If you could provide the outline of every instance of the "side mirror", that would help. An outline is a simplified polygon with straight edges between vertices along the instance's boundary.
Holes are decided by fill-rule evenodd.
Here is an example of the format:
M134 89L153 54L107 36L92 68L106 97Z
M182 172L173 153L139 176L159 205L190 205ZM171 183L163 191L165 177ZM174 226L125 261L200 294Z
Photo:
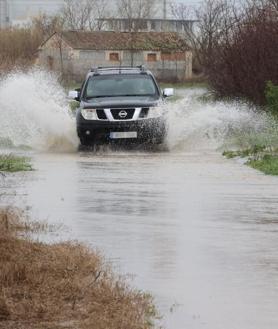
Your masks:
M69 99L73 100L80 101L80 92L76 90L71 90L70 92L69 90L68 97Z
M163 91L163 96L165 97L169 97L174 95L174 89L172 88L165 88Z

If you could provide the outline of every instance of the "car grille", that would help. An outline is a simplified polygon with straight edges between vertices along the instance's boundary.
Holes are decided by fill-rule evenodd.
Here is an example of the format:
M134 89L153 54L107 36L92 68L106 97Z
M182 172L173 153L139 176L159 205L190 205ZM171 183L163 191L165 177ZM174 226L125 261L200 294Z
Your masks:
M111 109L111 113L115 121L116 120L125 120L132 119L134 115L135 111L135 109L133 108L128 108L126 109Z
M107 120L106 114L105 113L103 109L97 109L96 113L97 112L98 119L103 120Z

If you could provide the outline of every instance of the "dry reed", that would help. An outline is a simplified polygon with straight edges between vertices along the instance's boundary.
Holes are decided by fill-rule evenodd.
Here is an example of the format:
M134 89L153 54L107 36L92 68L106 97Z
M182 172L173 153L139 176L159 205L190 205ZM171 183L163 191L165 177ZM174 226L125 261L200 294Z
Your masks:
M73 329L109 329L146 329L152 327L156 312L150 296L131 288L124 279L114 274L109 266L105 264L101 255L85 246L74 242L68 242L50 245L34 241L26 235L22 236L22 232L34 231L34 229L41 229L39 224L22 221L20 213L5 209L0 211L0 329L40 329L44 328L59 329L64 328Z

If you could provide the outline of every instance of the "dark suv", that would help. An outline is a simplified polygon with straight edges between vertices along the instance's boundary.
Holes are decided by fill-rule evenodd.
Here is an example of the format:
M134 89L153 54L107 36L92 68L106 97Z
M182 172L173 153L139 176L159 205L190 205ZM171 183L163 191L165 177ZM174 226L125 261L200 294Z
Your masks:
M91 70L88 74L80 90L70 91L69 98L74 99L80 102L80 106L77 110L76 114L77 132L82 145L92 145L96 143L103 143L111 141L149 143L160 144L164 142L166 131L166 125L161 106L165 97L173 95L173 89L167 87L162 93L154 77L150 71L145 70L143 66L137 67L99 67Z

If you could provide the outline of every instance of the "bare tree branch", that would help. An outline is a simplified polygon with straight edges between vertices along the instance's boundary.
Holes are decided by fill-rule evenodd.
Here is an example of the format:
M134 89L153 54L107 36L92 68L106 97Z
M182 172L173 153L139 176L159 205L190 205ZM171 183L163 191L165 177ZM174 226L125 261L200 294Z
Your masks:
M109 4L108 0L66 0L62 12L62 17L64 21L64 24L67 29L76 30L100 30L104 27L104 22L98 19L108 17L110 16Z
M140 28L140 24L139 20L140 20L152 17L154 14L156 1L154 0L117 0L117 4L116 2L118 15L121 18L127 18L128 20L128 30L131 31L138 31Z

